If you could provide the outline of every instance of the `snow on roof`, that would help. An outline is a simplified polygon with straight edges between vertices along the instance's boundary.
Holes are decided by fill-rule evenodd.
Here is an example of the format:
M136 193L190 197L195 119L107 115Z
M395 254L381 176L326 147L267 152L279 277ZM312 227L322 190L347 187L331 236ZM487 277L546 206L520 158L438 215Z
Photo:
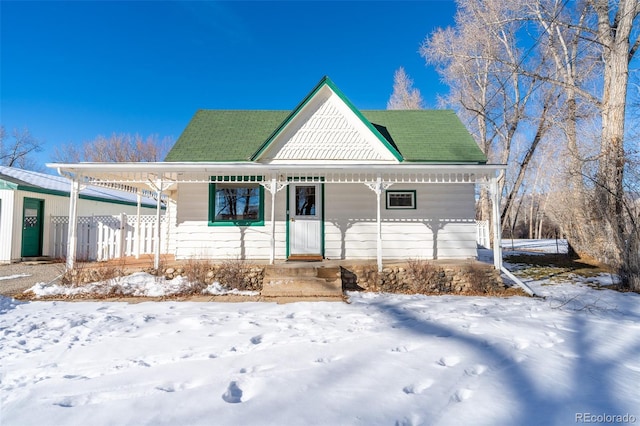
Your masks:
M61 192L65 194L70 194L70 180L61 176L42 173L10 167L0 166L0 180L5 180L21 186L28 186L46 190ZM88 185L83 187L80 191L81 196L101 199L107 202L118 202L137 203L137 194L103 187ZM155 199L142 196L142 205L155 207L156 204Z

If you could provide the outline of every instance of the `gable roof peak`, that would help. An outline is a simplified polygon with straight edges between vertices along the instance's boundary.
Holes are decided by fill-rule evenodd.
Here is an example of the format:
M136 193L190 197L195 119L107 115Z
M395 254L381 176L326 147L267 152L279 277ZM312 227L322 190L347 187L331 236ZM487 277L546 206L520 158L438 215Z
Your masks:
M272 144L290 125L299 115L303 109L317 98L326 86L338 98L355 117L356 121L365 128L364 132L369 134L382 145L382 149L386 152L385 156L389 156L399 162L403 161L403 157L398 151L380 132L354 105L328 76L325 74L315 86L291 112L285 119L271 134L261 145L255 153L250 158L251 161L258 161Z

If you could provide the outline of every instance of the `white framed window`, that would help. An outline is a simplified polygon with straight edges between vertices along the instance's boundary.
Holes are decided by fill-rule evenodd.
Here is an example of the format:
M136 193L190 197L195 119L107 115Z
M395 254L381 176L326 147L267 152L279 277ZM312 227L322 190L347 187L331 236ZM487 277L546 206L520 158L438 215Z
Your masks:
M264 189L258 182L262 180L260 176L256 177L252 176L225 176L221 183L219 179L209 184L209 226L264 226Z

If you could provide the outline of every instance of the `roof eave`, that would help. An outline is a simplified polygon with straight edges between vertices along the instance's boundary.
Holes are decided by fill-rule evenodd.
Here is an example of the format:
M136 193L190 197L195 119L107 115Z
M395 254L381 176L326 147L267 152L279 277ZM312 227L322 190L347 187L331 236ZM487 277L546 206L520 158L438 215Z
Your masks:
M47 167L57 169L60 175L88 172L113 172L117 173L132 172L150 173L204 171L214 170L234 172L241 168L246 169L242 173L251 171L256 172L261 171L266 172L280 170L306 170L310 169L325 170L354 170L389 171L389 167L407 170L417 168L449 169L458 168L486 168L499 170L506 169L507 165L503 164L490 164L479 162L439 162L409 161L393 164L341 164L337 163L308 165L304 164L264 164L251 161L205 162L156 162L134 163L46 163Z

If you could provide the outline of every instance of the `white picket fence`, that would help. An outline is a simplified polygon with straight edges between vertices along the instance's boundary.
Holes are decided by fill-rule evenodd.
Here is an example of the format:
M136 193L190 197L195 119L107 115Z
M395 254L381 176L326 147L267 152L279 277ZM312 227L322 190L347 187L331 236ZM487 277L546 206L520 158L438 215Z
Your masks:
M476 221L476 227L477 233L476 237L477 245L484 248L489 249L490 247L490 234L489 221L485 220L480 221Z
M77 260L100 261L121 257L155 253L157 233L157 219L155 215L141 215L138 229L137 216L129 216L123 214L114 216L78 216L77 234L78 238L77 247ZM51 224L50 251L53 257L63 258L67 256L68 226L69 221L67 216L51 216ZM166 237L166 217L162 215L160 219L161 233L161 239ZM167 242L161 245L161 253L166 253Z

